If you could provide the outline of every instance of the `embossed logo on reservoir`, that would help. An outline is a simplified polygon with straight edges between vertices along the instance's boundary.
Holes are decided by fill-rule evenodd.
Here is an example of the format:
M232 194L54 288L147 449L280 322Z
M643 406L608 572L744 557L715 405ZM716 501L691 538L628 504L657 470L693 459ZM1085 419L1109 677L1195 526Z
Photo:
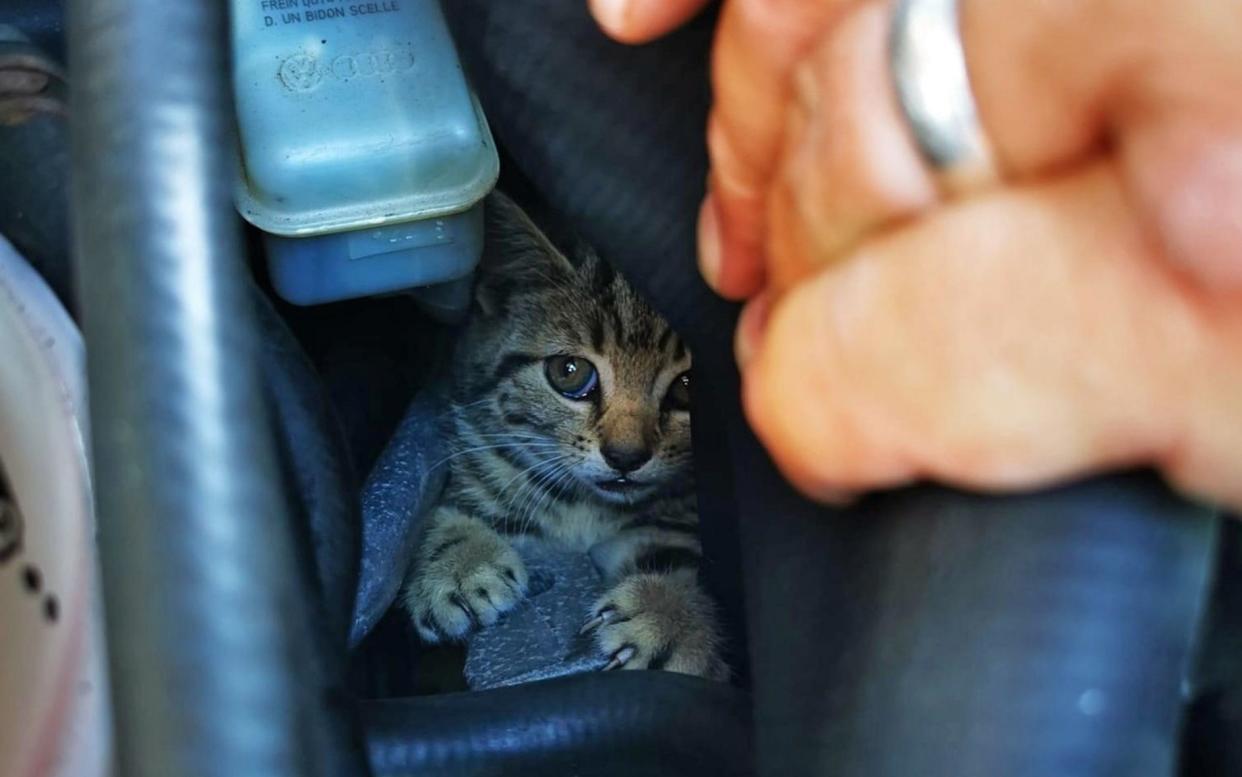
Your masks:
M348 82L356 79L400 74L412 70L415 64L414 52L406 47L335 55L326 57L319 57L303 52L290 55L280 62L278 73L279 79L288 90L295 92L311 91L326 80Z

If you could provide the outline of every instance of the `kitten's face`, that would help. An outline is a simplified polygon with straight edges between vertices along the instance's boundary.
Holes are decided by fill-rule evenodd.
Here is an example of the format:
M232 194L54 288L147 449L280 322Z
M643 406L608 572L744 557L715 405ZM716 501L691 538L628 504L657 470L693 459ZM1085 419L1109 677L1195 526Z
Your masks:
M470 425L502 450L508 461L534 471L545 488L582 494L611 504L633 504L689 487L692 463L690 440L690 356L679 337L602 261L590 254L575 268L538 236L511 203L491 201L489 224L489 251L506 251L522 258L489 256L485 261L479 289L480 307L469 326L458 361L457 398ZM496 225L497 215L510 219Z

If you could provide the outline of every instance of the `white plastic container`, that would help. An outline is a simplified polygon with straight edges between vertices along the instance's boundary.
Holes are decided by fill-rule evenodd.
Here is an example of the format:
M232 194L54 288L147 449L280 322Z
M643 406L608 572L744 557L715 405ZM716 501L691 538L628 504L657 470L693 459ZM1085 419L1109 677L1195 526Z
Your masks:
M0 775L55 777L104 777L112 773L111 726L94 537L95 532L88 452L84 350L81 335L49 287L4 238L0 236L0 471L0 501L6 514L0 518Z
M232 0L233 79L239 131L240 171L235 198L241 215L268 235L269 265L276 290L292 303L309 304L446 282L469 275L482 250L481 200L496 183L498 159L486 121L467 84L437 0Z

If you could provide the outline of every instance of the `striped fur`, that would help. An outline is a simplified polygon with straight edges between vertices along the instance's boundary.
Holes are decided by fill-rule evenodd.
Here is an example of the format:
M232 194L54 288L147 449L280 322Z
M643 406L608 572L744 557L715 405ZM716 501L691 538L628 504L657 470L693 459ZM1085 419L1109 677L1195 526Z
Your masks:
M674 401L673 387L689 373L691 357L680 337L607 265L588 249L577 250L574 263L556 250L515 204L496 193L487 202L487 246L478 281L475 310L461 338L454 363L452 409L446 420L453 447L445 493L430 517L404 597L421 638L429 642L456 639L493 622L525 596L528 578L513 543L542 542L588 554L613 587L585 617L599 649L619 668L659 668L717 678L725 676L711 604L695 581L699 555L688 409ZM549 357L586 358L596 369L599 387L589 396L574 400L557 391L546 373Z

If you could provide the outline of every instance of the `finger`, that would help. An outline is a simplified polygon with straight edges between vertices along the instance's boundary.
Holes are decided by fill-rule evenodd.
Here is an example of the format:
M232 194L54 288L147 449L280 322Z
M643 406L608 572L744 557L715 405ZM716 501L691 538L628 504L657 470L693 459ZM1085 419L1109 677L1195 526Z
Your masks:
M647 42L663 35L682 25L705 7L710 0L589 0L589 7L598 24L609 36L621 42L634 44Z
M854 242L874 227L924 210L939 201L936 186L914 146L893 96L887 61L887 33L891 9L887 4L873 2L856 8L834 25L794 74L794 95L788 108L784 152L767 201L767 256L769 284L778 291L788 288L830 258L842 255Z
M961 25L967 63L981 118L1006 169L1018 174L1040 173L1081 157L1109 135L1167 119L1192 105L1228 108L1237 102L1235 97L1242 54L1235 35L1242 22L1242 5L1208 0L1135 4L1127 0L1094 0L1090 2L1017 0L999 4L988 0L962 0Z
M700 220L700 262L708 282L728 297L753 295L762 281L762 248L767 187L775 167L781 143L785 109L791 90L789 79L793 67L838 14L859 0L732 0L723 7L713 54L714 105L709 122L708 143L712 166L710 188L714 222ZM717 233L704 235L704 226L715 226Z
M700 271L716 292L729 299L740 300L753 296L764 287L767 267L757 246L762 246L765 225L763 209L757 203L760 198L719 196L723 185L709 183L709 192L701 206L698 224L698 250Z
M1242 393L1242 304L1215 301L1171 273L1144 236L1113 167L1101 164L1072 179L1001 192L944 208L884 238L866 244L852 257L793 290L774 307L743 371L746 414L778 464L797 486L812 496L892 485L927 477L973 488L1010 489L1040 485L1080 472L1144 462L1161 463L1174 478L1211 494L1237 499L1242 476L1240 457L1218 455L1241 443L1242 412L1230 398Z
M1242 87L1242 48L1236 40L1242 25L1242 4L1203 0L1135 4L1126 0L1071 2L966 0L962 24L968 63L982 120L1006 169L1019 176L1064 167L1104 143L1118 148L1125 180L1168 257L1209 282L1237 284L1242 278L1242 131L1242 106L1236 97Z
M1242 49L1228 32L1242 27L1242 5L1203 0L1136 5L1122 0L1075 2L962 0L962 35L980 118L1007 176L1021 181L1063 173L1102 151L1118 151L1123 177L1168 258L1210 279L1242 284L1242 111L1235 96L1242 87ZM863 234L935 204L933 181L895 104L887 60L888 4L874 3L856 8L829 29L799 67L784 151L768 202L770 280L781 288L842 253Z

